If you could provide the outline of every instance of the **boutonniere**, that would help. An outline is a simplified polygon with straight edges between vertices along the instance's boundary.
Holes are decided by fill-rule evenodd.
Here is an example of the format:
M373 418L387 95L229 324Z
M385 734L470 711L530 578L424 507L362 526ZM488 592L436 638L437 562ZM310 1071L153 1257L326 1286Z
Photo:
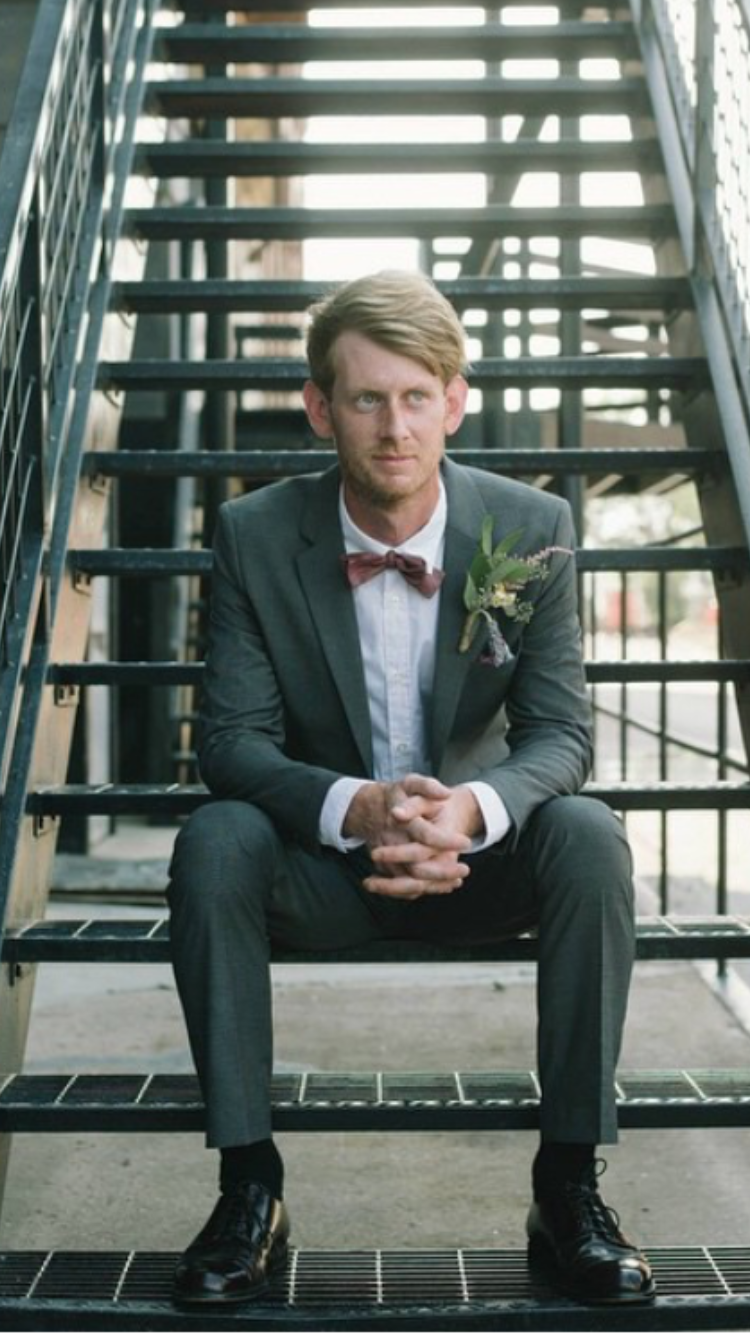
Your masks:
M510 619L524 624L530 621L534 608L532 603L518 596L530 581L545 579L549 572L549 560L555 552L572 554L567 548L550 547L531 555L521 556L511 554L523 533L523 529L514 530L493 548L493 518L489 514L483 522L479 544L467 576L463 598L467 613L459 646L459 652L467 652L482 621L486 622L488 633L488 651L484 660L498 667L509 661L513 656L493 613L500 610Z

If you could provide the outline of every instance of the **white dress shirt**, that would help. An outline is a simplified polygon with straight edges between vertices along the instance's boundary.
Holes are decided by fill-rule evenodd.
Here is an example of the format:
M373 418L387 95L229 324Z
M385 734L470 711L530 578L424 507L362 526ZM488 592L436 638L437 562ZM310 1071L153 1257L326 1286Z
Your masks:
M393 782L411 773L432 774L426 731L434 675L440 592L429 598L407 583L398 570L390 568L352 590L358 627L370 714L375 781ZM392 549L360 530L348 514L341 490L339 508L346 552L365 551L382 555L391 549L423 558L430 569L441 566L444 552L447 504L444 486L441 481L440 499L428 523L404 544ZM370 779L341 778L329 790L321 812L319 832L321 842L345 851L361 845L364 840L345 838L341 830L353 795ZM474 794L484 818L485 834L474 840L471 851L479 851L502 839L511 825L503 800L489 784L477 780L466 784Z

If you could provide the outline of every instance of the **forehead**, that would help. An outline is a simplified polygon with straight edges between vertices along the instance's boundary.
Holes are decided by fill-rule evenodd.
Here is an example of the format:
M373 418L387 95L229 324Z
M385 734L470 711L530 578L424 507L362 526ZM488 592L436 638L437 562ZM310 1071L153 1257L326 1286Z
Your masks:
M442 381L419 361L385 347L357 331L346 331L337 338L332 351L332 361L335 373L335 384L350 389L395 389L420 386L425 387L442 387Z

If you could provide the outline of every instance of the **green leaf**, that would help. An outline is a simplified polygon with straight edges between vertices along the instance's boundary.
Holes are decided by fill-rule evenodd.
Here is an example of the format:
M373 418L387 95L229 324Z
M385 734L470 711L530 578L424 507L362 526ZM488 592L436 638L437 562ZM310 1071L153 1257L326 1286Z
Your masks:
M506 557L497 570L492 571L492 583L503 582L524 584L538 577L538 570L523 561Z
M464 604L467 610L471 612L478 610L481 605L481 596L470 571L466 580L464 591Z
M480 540L480 548L486 557L492 558L493 515L487 515L484 520L482 526Z
M479 549L475 555L469 570L469 575L473 582L477 590L483 587L491 570L491 559L483 552Z
M496 546L492 555L493 562L498 559L507 556L523 535L523 527L512 531Z

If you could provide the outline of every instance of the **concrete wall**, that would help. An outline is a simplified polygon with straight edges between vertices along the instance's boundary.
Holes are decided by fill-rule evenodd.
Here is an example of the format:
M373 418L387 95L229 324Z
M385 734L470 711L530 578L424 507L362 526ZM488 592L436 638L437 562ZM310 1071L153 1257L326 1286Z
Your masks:
M4 140L7 127L11 114L19 79L29 42L39 0L0 0L0 150Z

